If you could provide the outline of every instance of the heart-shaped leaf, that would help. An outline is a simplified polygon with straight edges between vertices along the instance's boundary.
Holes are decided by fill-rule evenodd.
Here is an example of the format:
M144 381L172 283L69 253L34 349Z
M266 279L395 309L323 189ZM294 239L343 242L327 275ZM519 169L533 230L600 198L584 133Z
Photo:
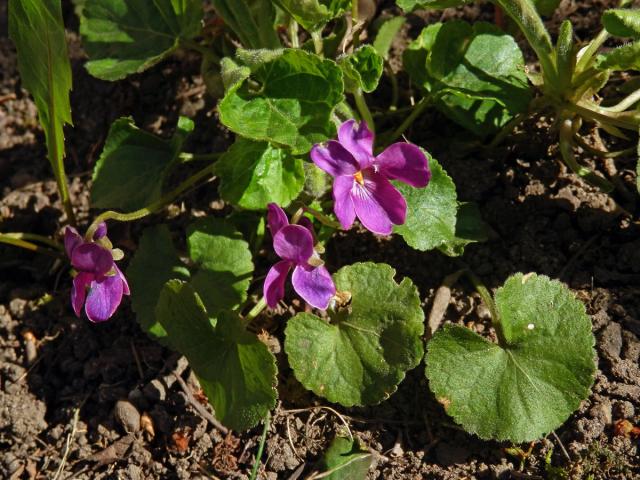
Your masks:
M480 136L485 136L496 131L516 114L527 110L531 95L525 72L523 55L514 39L495 26L484 22L478 22L472 25L462 21L453 21L445 23L436 23L425 28L418 39L410 44L405 53L405 67L414 82L423 88L436 101L436 106L454 121Z
M239 137L227 152L221 157L216 165L216 171L221 181L219 189L222 198L231 203L250 210L265 210L268 203L273 202L285 207L298 196L304 186L305 178L303 160L294 157L286 151L273 146L265 142L257 142Z
M345 89L350 92L354 92L359 89L368 93L372 92L377 88L383 69L383 60L374 47L367 44L359 48L352 53L340 59L339 64L343 71L345 83Z
M246 48L280 48L281 44L274 27L276 13L273 4L270 0L213 0L212 4L218 14L238 37Z
M408 244L417 250L426 251L438 248L444 253L451 256L461 255L468 243L486 240L486 231L477 209L470 204L458 204L454 183L437 161L426 153L432 175L427 188L415 188L403 183L395 182L396 187L403 195L407 203L407 213L405 224L394 226L394 232L401 235Z
M588 395L595 375L594 337L591 331L591 323L583 304L563 285L544 276L516 274L508 279L494 296L503 338L503 344L494 343L461 326L447 325L436 333L429 344L426 359L426 373L432 391L450 415L468 431L486 439L508 440L518 443L537 439L561 425Z
M292 16L304 29L310 32L318 30L331 20L341 15L350 8L351 0L273 0L277 5Z
M343 99L343 84L341 70L334 62L297 49L288 49L280 52L272 52L267 56L257 54L251 67L251 77L238 82L241 77L236 76L235 83L231 84L225 96L219 105L220 121L235 133L253 140L270 142L279 146L288 147L294 155L306 155L314 144L335 136L335 125L329 120L334 107Z
M322 458L322 466L325 474L329 475L323 478L327 480L365 480L373 458L370 452L363 448L358 441L339 436L334 439Z
M167 281L173 279L188 279L190 275L189 271L180 259L173 245L170 232L166 225L157 225L146 229L141 238L136 252L131 261L127 270L127 277L131 291L132 308L136 315L136 319L144 331L154 338L166 344L166 332L160 323L156 322L155 310L161 290Z
M131 74L141 72L152 66L173 52L183 39L191 39L199 34L203 12L201 0L92 0L86 2L82 11L80 30L85 48L91 60L85 64L90 74L104 80L119 80Z
M247 299L247 291L252 278L253 268L252 257L249 245L231 223L224 220L213 218L203 218L193 223L187 230L187 241L190 258L199 265L199 270L193 277L190 283L199 294L210 316L216 316L220 310L231 310Z
M156 311L156 317L169 336L171 347L186 356L204 391L214 408L216 417L226 425L235 430L244 430L255 426L275 405L277 395L276 391L277 371L274 357L265 345L253 334L245 330L239 318L228 312L220 314L213 326L201 300L189 284L176 280L170 280L161 292Z
M308 389L318 395L346 406L376 404L389 397L395 390L407 371L419 363L423 348L421 337L424 330L424 317L417 289L407 277L398 285L394 280L395 271L387 264L359 263L341 269L333 276L338 292L350 292L351 302L348 306L329 313L330 321L308 313L300 313L289 321L286 328L285 350L296 378Z
M157 200L161 197L163 183L181 150L183 142L195 126L189 118L181 117L178 124L178 128L172 140L163 140L136 127L131 117L125 117L116 120L111 126L104 148L95 166L91 191L92 206L96 208L117 209L129 212L142 208Z

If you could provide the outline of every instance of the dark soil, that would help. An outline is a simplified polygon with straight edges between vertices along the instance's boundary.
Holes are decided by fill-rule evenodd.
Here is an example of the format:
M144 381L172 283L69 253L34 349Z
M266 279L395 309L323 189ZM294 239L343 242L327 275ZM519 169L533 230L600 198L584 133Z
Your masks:
M466 133L431 110L407 132L407 137L434 153L454 180L461 200L477 202L493 233L489 242L469 246L461 260L494 289L512 273L533 271L564 281L587 306L597 340L598 370L592 394L559 430L541 441L519 446L523 455L505 450L513 445L479 440L454 424L431 394L421 366L409 373L395 395L376 407L346 409L311 395L293 379L283 354L279 354L280 402L271 419L260 479L292 479L309 477L334 436L348 428L376 454L371 479L555 478L640 479L637 437L622 434L615 425L622 420L640 424L640 238L637 225L619 207L637 216L636 195L615 194L612 199L580 181L559 163L549 118L536 118L509 137L501 147L489 152L471 147ZM0 478L86 479L247 478L254 463L261 428L223 435L193 408L185 391L198 397L199 388L183 359L144 336L127 303L111 321L97 326L74 316L68 304L69 277L58 261L0 246L0 452ZM197 57L176 56L145 73L117 83L102 82L87 75L72 8L65 6L74 78L72 101L74 128L67 128L67 164L73 198L82 222L94 216L87 208L91 174L112 120L130 114L139 125L157 134L171 134L180 114L195 117L197 127L188 149L206 152L223 150L232 140L216 121L215 102L204 95ZM20 85L14 48L7 37L6 2L0 4L0 230L59 234L63 219L34 104ZM419 286L427 315L444 277L460 268L460 261L438 254L413 251L399 238L381 239L354 231L338 235L328 246L326 257L330 270L364 259L388 263ZM198 189L185 198L186 212L178 206L132 226L112 225L112 240L131 256L143 226L166 219L177 232L196 214L218 215L226 211L212 184ZM487 331L488 311L465 282L454 285L444 321L461 323L480 332ZM567 16L577 23L581 38L598 30L599 13L608 5L602 1L565 4L550 24ZM405 34L418 32L424 22L453 17L492 20L492 7L481 5L410 18ZM628 192L635 192L634 157L607 164L589 158L594 169L616 174ZM286 317L265 317L256 322L257 330L267 330L272 348L279 351ZM385 106L384 90L373 102Z

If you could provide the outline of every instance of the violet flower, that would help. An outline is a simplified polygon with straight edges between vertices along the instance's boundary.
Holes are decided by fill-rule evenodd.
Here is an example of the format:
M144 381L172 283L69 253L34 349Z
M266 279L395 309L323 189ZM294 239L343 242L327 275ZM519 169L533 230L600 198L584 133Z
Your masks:
M77 273L74 278L71 296L72 307L79 318L83 305L88 319L93 322L100 322L108 320L115 312L121 301L123 295L130 295L129 287L124 276L115 263L111 245L106 236L107 231L106 224L101 223L95 233L92 241L86 242L74 227L66 227L64 242L67 255L71 259L71 264Z
M389 180L395 179L415 187L426 187L431 176L425 153L415 145L403 142L393 144L377 156L373 155L373 135L364 121L358 126L354 120L343 122L338 131L338 141L332 140L324 144L315 145L311 151L311 158L317 166L334 177L333 192L335 213L343 228L349 229L357 216L365 228L377 234L386 235L391 234L393 224L399 225L405 223L407 206L405 199Z
M311 222L304 218L299 224L290 225L284 210L274 203L269 203L268 208L268 225L272 235L274 250L282 260L273 265L266 277L264 284L264 294L269 308L275 308L278 303L284 296L284 285L289 272L293 267L292 282L294 289L304 300L315 308L326 309L336 290L332 278L314 249L314 237Z

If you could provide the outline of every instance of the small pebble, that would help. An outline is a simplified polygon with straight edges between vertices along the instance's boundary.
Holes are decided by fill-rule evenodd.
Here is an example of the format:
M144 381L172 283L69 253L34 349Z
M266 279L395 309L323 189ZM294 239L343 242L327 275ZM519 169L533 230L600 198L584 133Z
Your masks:
M125 432L130 433L137 432L140 428L140 414L133 404L125 400L121 400L116 403L114 410L114 416L117 422L124 428Z

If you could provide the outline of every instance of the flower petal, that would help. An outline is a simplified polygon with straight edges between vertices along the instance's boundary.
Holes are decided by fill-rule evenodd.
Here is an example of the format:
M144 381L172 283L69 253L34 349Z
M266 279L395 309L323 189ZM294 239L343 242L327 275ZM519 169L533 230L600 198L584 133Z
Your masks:
M121 301L123 295L124 287L121 277L117 275L105 277L98 281L92 281L89 293L86 300L85 311L89 320L93 322L100 322L108 320L115 312Z
M374 159L373 154L373 149L374 135L369 129L365 121L361 121L358 125L355 120L348 120L339 127L338 134L338 138L339 142L344 148L350 152L360 165L359 171L370 166Z
M65 230L64 237L64 244L66 253L69 258L71 258L73 251L76 247L84 242L83 238L77 231L74 227L67 226Z
M283 227L289 224L287 216L283 209L275 203L269 203L267 207L268 212L267 215L267 221L269 229L273 237Z
M98 240L106 236L107 232L107 227L105 222L101 222L98 226L94 234L93 238L94 240Z
M104 275L110 271L114 265L113 257L110 251L103 247L95 243L84 243L74 248L71 258L71 262L74 268L80 271L89 272L98 275Z
M426 155L420 148L415 145L404 142L400 142L391 145L380 154L376 158L375 164L380 168L380 172L384 174L389 178L396 179L415 187L425 187L429 182L431 176Z
M120 277L123 284L123 294L129 296L130 294L130 289L127 281L124 275L120 269L115 265L114 264L114 268L116 272L116 274Z
M352 175L361 169L359 164L351 153L342 145L336 141L332 140L324 144L318 144L313 147L310 153L311 158L317 166L334 177L346 175Z
M299 265L294 268L292 279L292 283L295 290L306 302L316 308L323 309L327 308L331 299L335 295L336 289L330 274L324 266L316 267L315 268L307 265Z
M263 288L263 294L269 307L273 309L284 296L284 285L289 271L292 265L290 261L282 260L273 265L266 276Z
M356 183L352 193L352 198L356 213L361 222L368 230L381 235L389 235L392 231L392 224L403 224L405 220L407 207L405 199L401 194L387 179L384 175L369 170L365 172L364 185Z
M344 230L346 230L351 227L355 219L356 214L351 196L351 192L355 181L353 177L345 177L336 177L333 186L334 208L334 212Z
M86 290L92 281L94 277L91 273L81 272L74 277L71 295L71 303L76 316L80 317L83 305L84 305L86 297Z
M308 217L304 216L302 216L299 220L297 224L304 227L305 228L311 233L314 244L315 246L316 240L317 242L316 237L315 230L313 224L313 223Z
M309 258L313 255L313 237L307 228L299 225L287 225L279 230L274 238L273 245L276 252L282 259L291 261L297 264L306 263Z

